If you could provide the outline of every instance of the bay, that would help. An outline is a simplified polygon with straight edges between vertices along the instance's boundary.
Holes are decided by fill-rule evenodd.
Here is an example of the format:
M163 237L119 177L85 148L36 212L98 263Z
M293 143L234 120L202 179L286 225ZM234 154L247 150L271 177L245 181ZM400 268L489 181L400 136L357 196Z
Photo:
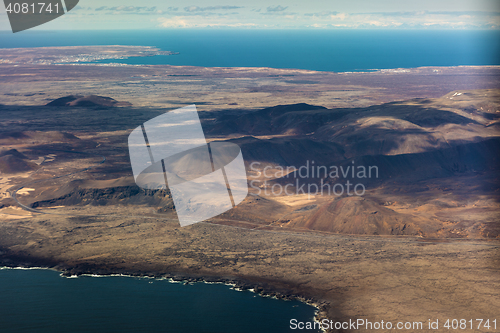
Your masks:
M104 63L121 63L139 65L164 65L218 67L256 67L291 68L324 71L344 72L396 68L410 68L426 66L500 65L500 32L493 30L364 30L360 29L346 30L297 30L207 29L164 29L166 30L58 31L27 31L15 34L5 31L0 33L0 48L93 45L134 45L155 46L164 51L180 52L178 55L146 57L98 61Z
M57 271L37 269L0 269L0 331L4 333L17 332L57 333L63 332L178 332L219 333L290 332L290 320L294 318L300 321L312 321L316 308L297 301L286 301L273 298L259 296L249 291L233 291L228 285L199 283L190 284L172 283L166 280L119 276L103 277L81 276L77 278L64 278Z

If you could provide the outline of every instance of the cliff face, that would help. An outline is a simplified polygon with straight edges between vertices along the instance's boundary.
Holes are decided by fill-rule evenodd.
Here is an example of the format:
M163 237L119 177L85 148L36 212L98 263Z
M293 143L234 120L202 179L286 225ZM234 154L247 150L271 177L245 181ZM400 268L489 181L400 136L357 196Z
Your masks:
M30 204L31 208L57 206L92 205L96 206L115 205L145 205L154 207L165 210L173 210L174 206L169 190L146 190L134 185L132 186L126 186L99 188L82 188L77 186L67 193L53 198L37 200Z

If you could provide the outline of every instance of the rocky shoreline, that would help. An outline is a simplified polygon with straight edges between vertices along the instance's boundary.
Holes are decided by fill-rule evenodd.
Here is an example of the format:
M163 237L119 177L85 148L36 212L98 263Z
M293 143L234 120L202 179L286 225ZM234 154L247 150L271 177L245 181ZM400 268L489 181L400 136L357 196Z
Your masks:
M313 307L316 308L315 312L314 321L319 322L327 317L327 308L330 302L326 301L304 296L285 289L276 287L266 282L259 282L248 280L243 277L231 277L201 276L193 274L180 272L172 273L149 272L129 270L117 270L100 268L94 270L88 267L74 267L59 263L55 265L51 264L47 265L48 261L41 259L31 262L27 260L18 260L22 258L13 258L6 256L4 251L0 251L0 268L5 267L11 269L47 269L59 272L62 277L72 278L82 276L108 277L119 276L160 279L166 280L172 283L195 284L193 283L222 284L229 286L233 289L239 291L250 291L262 297L270 297L281 300L288 301L296 300ZM41 265L42 261L47 263Z

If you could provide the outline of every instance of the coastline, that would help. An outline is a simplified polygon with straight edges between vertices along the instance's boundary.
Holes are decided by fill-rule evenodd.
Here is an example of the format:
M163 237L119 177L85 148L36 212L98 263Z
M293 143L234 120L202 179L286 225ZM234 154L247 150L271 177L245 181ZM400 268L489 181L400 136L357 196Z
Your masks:
M106 273L101 272L97 274L89 272L83 273L75 273L73 269L64 269L52 267L36 266L32 266L25 264L20 266L13 263L10 265L5 265L4 259L0 259L0 271L5 269L20 270L48 270L56 272L63 278L74 278L83 277L102 278L121 277L151 279L172 283L185 285L198 283L209 284L219 284L227 286L232 290L241 292L246 291L254 293L260 297L269 298L285 301L292 301L294 300L315 308L313 320L319 322L326 317L326 310L325 308L328 303L323 302L297 294L297 295L285 292L267 284L252 283L240 278L228 277L227 278L210 276L205 277L192 275L188 273L163 274L125 273L114 273L110 271ZM322 328L320 332L326 332Z
M372 73L383 74L405 74L423 71L432 70L436 73L443 69L472 69L491 68L496 69L500 68L500 64L483 64L477 65L464 64L442 65L421 65L405 67L365 68L342 70L311 69L298 67L280 67L249 65L241 66L207 66L199 65L156 63L152 64L144 63L127 63L126 60L137 58L149 58L157 56L172 56L181 55L179 51L161 50L158 46L140 45L108 44L110 45L68 46L30 47L4 48L0 47L0 64L25 65L89 66L118 67L137 67L141 68L156 67L163 67L185 69L244 70L297 72L303 74L368 74ZM104 61L125 61L123 62L102 62Z
M0 266L51 269L67 277L83 275L107 276L118 275L168 279L182 283L204 282L229 285L236 290L252 291L261 296L282 299L294 299L315 307L315 320L347 321L352 318L368 318L372 320L390 320L407 319L424 321L435 316L435 304L450 304L446 311L439 315L440 319L453 315L481 315L492 317L494 295L499 294L494 284L497 279L499 242L440 242L429 244L417 240L403 239L399 242L384 241L370 242L360 238L335 235L319 235L315 238L305 234L285 234L263 233L256 238L254 232L215 225L196 225L188 229L170 229L163 221L141 221L134 219L138 223L133 230L138 243L132 239L126 243L117 242L111 256L102 256L110 251L106 240L79 245L82 235L72 232L54 242L48 240L39 242L41 247L28 245L37 235L23 236L22 228L17 229L22 240L12 235L4 237L12 231L7 225L1 226ZM158 251L150 248L151 240L144 232L152 226L163 226L156 243L168 243L168 248ZM120 238L128 234L124 228L117 229L110 225L108 230ZM464 265L481 265L482 274L479 278L475 270L463 270ZM37 215L32 218L34 224L45 223L48 217ZM423 292L434 294L432 299L424 298L414 299ZM469 296L481 290L483 297L475 297L471 303ZM474 290L469 289L463 280L474 281ZM56 217L52 223L62 223L61 217ZM380 295L387 295L385 300L375 301ZM240 262L236 267L231 263Z
M11 105L39 106L62 96L82 94L82 88L123 101L129 102L135 107L170 109L196 104L201 111L240 110L252 110L279 105L305 103L333 109L365 107L418 98L439 98L453 91L490 88L497 85L496 77L500 71L500 65L468 66L432 66L384 69L373 67L365 71L323 71L304 69L261 67L206 67L181 65L150 64L96 63L69 62L61 63L60 59L84 61L90 57L127 57L133 55L135 59L150 58L137 51L139 47L115 46L96 46L90 51L85 47L45 47L40 55L37 48L17 49L0 49L0 68L3 72L4 94L0 96L0 104ZM153 47L141 47L150 52ZM194 94L186 91L199 92Z

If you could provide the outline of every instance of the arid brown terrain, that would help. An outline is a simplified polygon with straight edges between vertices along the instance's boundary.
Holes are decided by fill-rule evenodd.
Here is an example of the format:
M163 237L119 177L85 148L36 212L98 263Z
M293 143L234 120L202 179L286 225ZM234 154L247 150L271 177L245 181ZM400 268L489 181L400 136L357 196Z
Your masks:
M30 50L0 50L0 174L0 261L3 265L50 266L70 274L93 273L120 273L233 282L244 288L287 297L300 296L321 308L318 317L339 320L363 318L375 321L417 321L484 318L498 321L500 274L499 172L500 168L500 71L499 67L422 68L364 73L336 73L264 68L208 68L161 66L118 66L41 63ZM196 104L207 140L230 141L241 146L250 187L247 199L232 210L210 220L180 229L169 190L143 190L134 183L126 142L131 130L159 114L190 104ZM324 193L348 182L363 185L363 195ZM329 170L303 177L290 167L314 166ZM126 49L101 47L92 52L111 52L117 57ZM57 48L42 51L43 58L57 60ZM72 60L84 52L71 48ZM368 177L357 173L362 169L373 171Z

